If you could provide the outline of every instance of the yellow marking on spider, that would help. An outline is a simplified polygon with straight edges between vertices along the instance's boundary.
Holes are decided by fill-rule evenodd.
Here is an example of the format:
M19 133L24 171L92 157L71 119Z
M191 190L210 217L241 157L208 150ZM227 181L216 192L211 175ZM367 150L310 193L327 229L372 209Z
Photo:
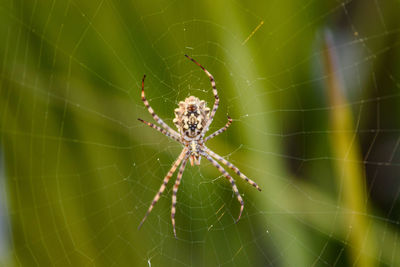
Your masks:
M264 21L261 21L258 25L251 33L242 43L243 46L255 33L255 32L259 30L260 28L264 23Z

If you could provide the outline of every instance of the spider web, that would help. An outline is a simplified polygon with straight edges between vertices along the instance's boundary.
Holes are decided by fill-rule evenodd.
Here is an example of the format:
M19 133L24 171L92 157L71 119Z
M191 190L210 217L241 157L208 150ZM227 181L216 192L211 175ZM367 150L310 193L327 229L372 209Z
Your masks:
M400 97L398 1L274 1L246 3L239 1L159 1L151 3L103 0L83 3L76 1L4 1L0 5L1 54L0 119L1 124L0 261L3 265L210 266L263 266L400 265L399 248L400 144L399 103ZM220 95L220 106L209 133L225 125L227 113L234 119L229 130L208 142L207 146L236 165L264 190L260 193L231 172L245 201L245 209L239 224L234 223L240 209L229 183L205 158L199 166L187 166L179 189L176 220L177 240L173 236L170 215L173 178L140 231L136 229L182 146L137 121L138 117L153 122L140 99L141 75L148 74L145 86L149 102L158 115L172 126L173 112L178 102L191 94L203 99L212 107L213 97L209 80L201 69L185 58L184 54L191 55L214 75Z

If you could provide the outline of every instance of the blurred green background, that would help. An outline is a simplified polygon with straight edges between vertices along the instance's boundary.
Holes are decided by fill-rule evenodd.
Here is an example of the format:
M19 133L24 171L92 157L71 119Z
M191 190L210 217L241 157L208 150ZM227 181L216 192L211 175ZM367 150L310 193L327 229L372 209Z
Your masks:
M0 132L0 265L7 266L352 266L400 266L400 44L399 1L119 1L13 1L5 0L0 2ZM232 173L244 198L245 208L241 221L235 224L239 206L228 182L204 158L200 167L187 165L179 191L176 220L178 240L173 237L170 215L172 181L141 229L136 229L169 169L181 150L180 145L137 121L138 117L154 122L140 100L140 84L143 74L147 74L146 88L149 101L158 114L171 125L176 104L191 94L206 100L211 107L213 98L209 80L199 68L185 58L184 54L190 54L215 76L221 100L211 131L225 125L227 113L235 120L229 130L208 143L209 147L235 164L264 189L260 193Z

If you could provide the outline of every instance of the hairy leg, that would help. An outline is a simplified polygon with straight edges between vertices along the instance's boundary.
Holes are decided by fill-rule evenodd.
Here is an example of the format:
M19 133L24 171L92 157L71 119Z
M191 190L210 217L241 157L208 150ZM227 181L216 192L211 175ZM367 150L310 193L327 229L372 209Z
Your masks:
M167 125L154 111L147 100L145 95L144 88L144 82L146 75L144 75L142 81L142 90L141 97L144 104L154 119L166 130L172 135L178 138L179 138L179 134Z
M142 119L138 118L138 120L142 122L152 128L160 132L168 137L169 137L174 140L180 143L181 143L180 139L176 137L177 136L171 134L171 133L164 129L152 123L146 121Z
M218 130L213 133L205 138L204 143L213 138L217 136L222 133L228 129L232 122L232 120L228 115L228 121L225 126Z
M202 155L206 157L222 174L222 175L228 179L231 184L233 190L241 206L239 215L236 221L236 223L240 220L244 206L244 202L241 196L235 183L233 178L226 172L220 164L209 155L206 153L202 153Z
M195 60L189 56L188 55L184 55L201 68L206 74L209 77L213 91L214 96L215 100L209 119L207 123L202 132L202 136L204 136L213 120L214 117L219 105L219 98L218 93L216 88L216 84L213 76L200 64Z
M176 210L177 196L178 189L182 178L183 172L185 168L186 163L188 158L186 156L182 162L181 166L178 173L176 181L173 188L172 202L171 211L171 217L174 235L176 239L175 219Z
M261 191L261 189L255 182L250 179L245 175L234 165L228 161L211 150L207 148L205 148L205 152L207 153L231 169L238 175L248 183L255 187L257 190Z
M187 156L187 150L188 149L184 148L179 156L172 166L171 168L165 177L161 186L158 192L153 199L153 200L144 217L138 227L139 230L147 217L150 213L155 205L158 201L162 193L165 189L168 182L172 176L176 169L179 165L185 156Z

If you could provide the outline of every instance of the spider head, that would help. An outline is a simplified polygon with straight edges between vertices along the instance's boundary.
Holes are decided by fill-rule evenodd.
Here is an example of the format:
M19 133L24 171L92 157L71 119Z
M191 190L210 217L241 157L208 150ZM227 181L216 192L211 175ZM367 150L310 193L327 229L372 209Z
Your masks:
M209 118L209 114L210 110L206 105L204 100L201 100L193 96L192 95L179 103L179 107L175 109L175 118L173 121L182 135L191 138L198 136L202 131L206 124Z
M199 165L200 165L201 155L200 157L199 151L200 151L198 143L195 141L191 141L191 142L189 146L190 155L189 159L190 159L191 166L194 166L194 164Z

